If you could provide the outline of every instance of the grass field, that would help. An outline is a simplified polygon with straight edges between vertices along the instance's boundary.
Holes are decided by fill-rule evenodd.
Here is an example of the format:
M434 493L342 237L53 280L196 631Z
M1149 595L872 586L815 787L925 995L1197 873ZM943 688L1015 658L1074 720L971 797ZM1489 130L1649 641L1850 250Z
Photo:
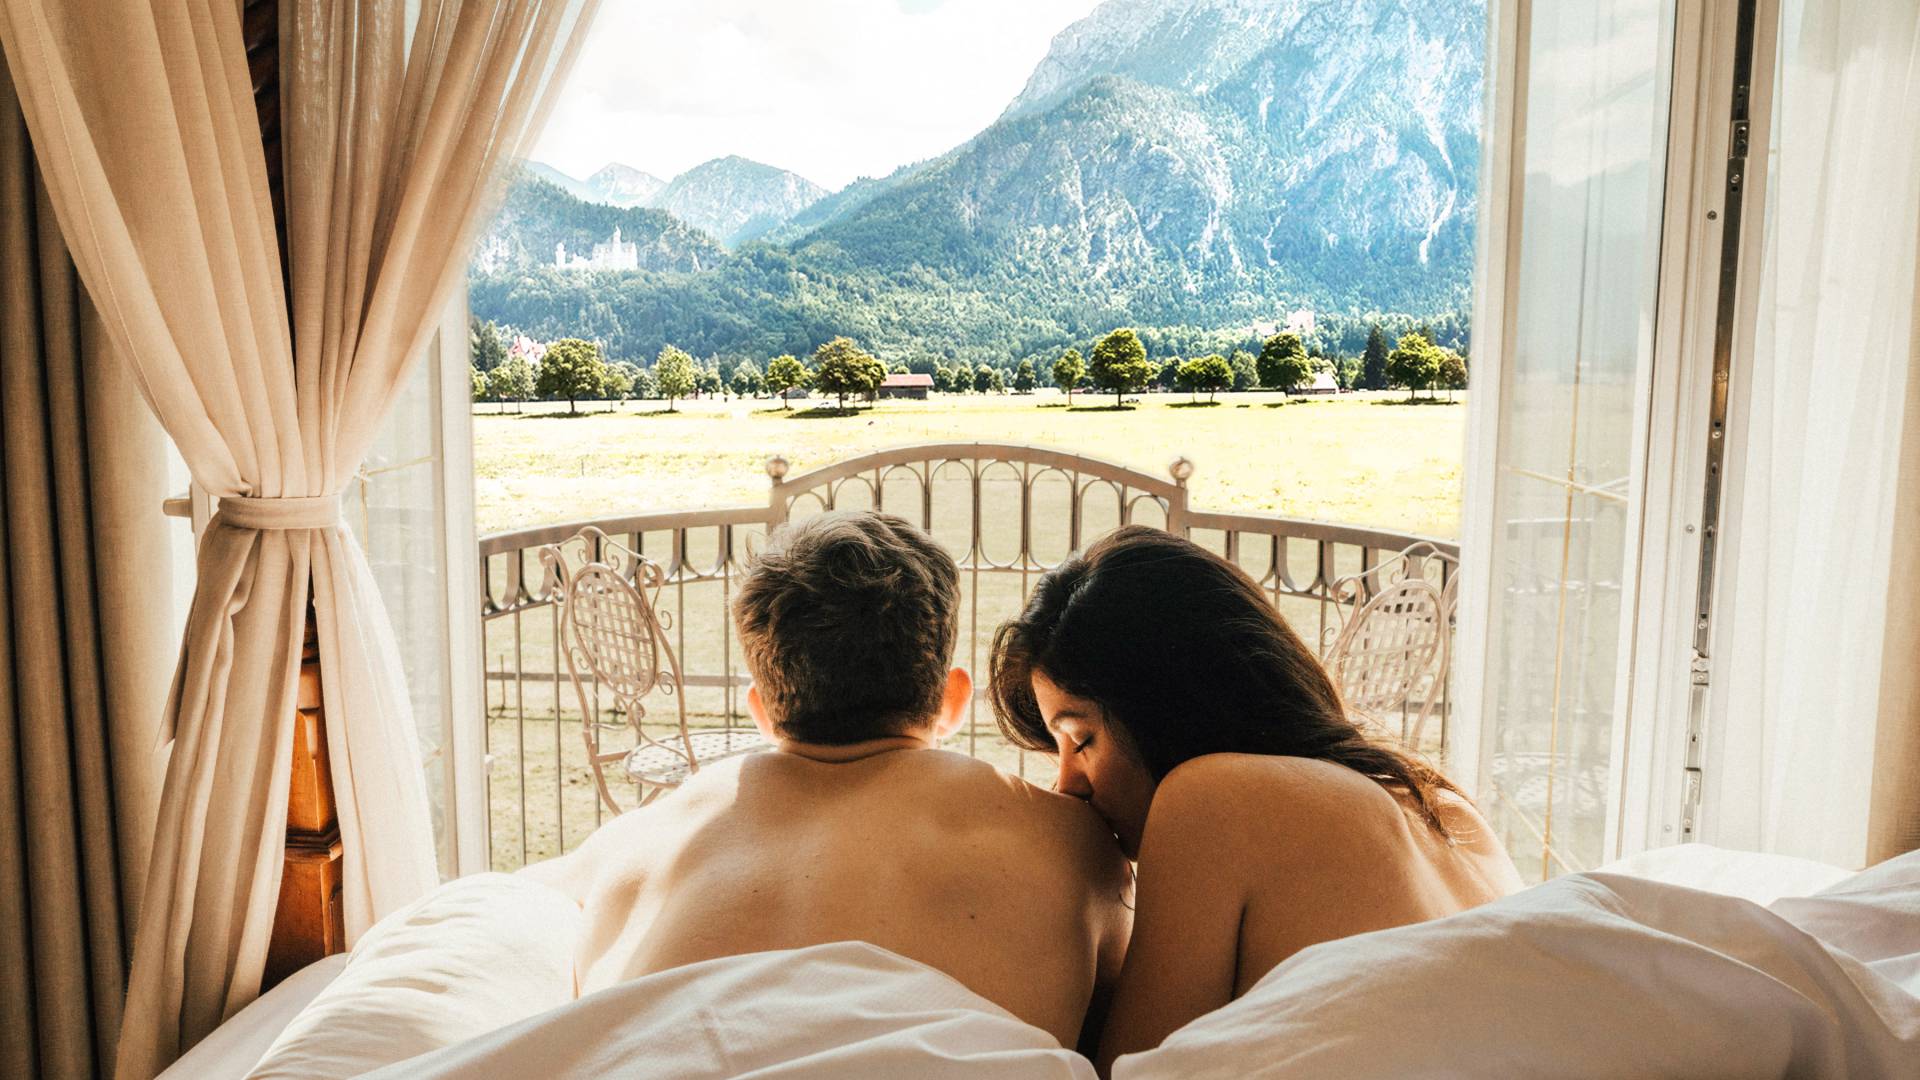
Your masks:
M1288 401L1276 394L1223 395L1218 405L1189 406L1182 395L1150 395L1136 408L1113 412L1102 399L1077 397L1072 410L1054 393L891 402L843 416L781 410L764 401L691 401L670 415L652 401L568 417L564 406L502 416L486 407L474 419L480 531L647 512L764 504L766 456L784 454L796 473L872 450L915 443L989 441L1053 446L1164 476L1167 463L1183 454L1198 466L1190 482L1194 508L1277 513L1450 538L1457 532L1465 407L1462 403L1408 406L1395 395ZM601 814L584 756L579 714L554 648L557 624L551 607L490 621L483 637L489 672L526 671L528 681L489 682L488 742L493 863L503 870L572 848L598 824ZM738 642L729 639L725 583L707 580L670 590L660 600L675 616L674 647L686 673L709 675L743 671ZM963 574L962 640L955 662L979 671L993 626L1019 609L1034 580L1029 573ZM1019 533L1020 501L1005 481L982 483L982 554L1004 565ZM1043 782L1052 769L1000 741L987 709L951 745ZM1036 557L1049 564L1064 555L1065 496L1058 485L1036 485L1031 512ZM934 495L934 535L958 553L965 551L971 504L964 483L942 483ZM693 686L686 694L690 723L703 726L744 722L736 692ZM1310 638L1324 629L1325 611L1314 601L1281 598L1282 613ZM718 531L707 527L687 533L689 563L710 567L718 557ZM1084 509L1090 536L1117 523L1118 503ZM1313 579L1310 546L1288 550L1298 581ZM632 738L616 722L604 737L621 746ZM673 715L665 702L650 707L659 721ZM1265 557L1248 549L1242 561Z
M926 442L999 441L1060 447L1164 476L1167 463L1180 454L1195 462L1191 500L1198 509L1255 510L1450 537L1458 532L1465 402L1409 405L1397 394L1287 400L1274 394L1224 394L1216 405L1189 406L1184 395L1148 394L1138 406L1120 413L1102 407L1112 399L1079 394L1070 410L1055 391L1032 395L940 397L927 402L885 401L851 416L822 417L800 409L784 412L766 400L684 402L671 414L659 402L638 402L568 417L564 404L502 414L482 405L474 418L479 531L483 534L521 526L645 511L756 504L766 499L764 460L776 452L788 458L796 473L876 449Z

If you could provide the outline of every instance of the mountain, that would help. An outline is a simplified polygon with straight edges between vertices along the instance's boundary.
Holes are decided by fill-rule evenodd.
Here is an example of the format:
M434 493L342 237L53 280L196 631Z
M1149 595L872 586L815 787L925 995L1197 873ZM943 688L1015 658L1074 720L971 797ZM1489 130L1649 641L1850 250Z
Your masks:
M649 205L668 183L647 172L619 163L609 163L584 181L588 200L624 207Z
M1052 352L1124 324L1151 330L1149 350L1230 346L1299 306L1318 311L1323 348L1353 350L1376 319L1391 327L1431 321L1456 346L1469 302L1477 188L1485 0L1110 0L1059 34L1023 90L994 124L946 154L755 219L732 194L779 171L728 158L679 178L654 201L727 241L732 256L696 274L639 273L613 291L570 282L517 295L508 282L475 291L475 310L538 334L572 331L582 318L621 355L648 356L667 340L703 354L758 356L803 352L842 332L887 357L935 354L997 365Z
M577 179L548 164L530 160L526 165L527 171L581 200L621 207L644 206L666 186L666 182L651 174L624 164L610 163L584 180Z
M842 262L896 273L917 266L964 274L1039 275L1102 287L1149 309L1169 289L1199 301L1181 306L1232 310L1263 299L1333 310L1445 310L1464 304L1471 273L1484 6L1477 0L1193 0L1185 5L1112 0L1064 32L1001 120L954 152L890 179L793 241L801 251L832 252Z
M827 190L793 173L734 155L709 161L683 173L665 186L648 204L708 232L731 247L765 235L828 194Z
M537 161L528 161L525 166L525 170L534 177L543 180L580 199L591 201L599 201L585 182L569 175L550 165Z
M663 211L640 207L620 207L581 198L546 179L543 170L530 166L511 182L498 217L476 246L475 273L520 275L536 268L553 266L556 245L564 243L571 254L584 255L619 229L623 241L636 244L641 271L696 273L718 267L726 260L726 252L714 239Z
M1310 9L1328 6L1309 0L1211 0L1189 3L1168 3L1164 0L1110 0L1059 33L1021 92L1006 109L1005 118L1033 111L1052 103L1079 84L1098 75L1122 75L1148 84L1201 93L1229 76L1270 43L1288 33ZM1364 2L1344 5L1349 8L1379 9L1384 5Z

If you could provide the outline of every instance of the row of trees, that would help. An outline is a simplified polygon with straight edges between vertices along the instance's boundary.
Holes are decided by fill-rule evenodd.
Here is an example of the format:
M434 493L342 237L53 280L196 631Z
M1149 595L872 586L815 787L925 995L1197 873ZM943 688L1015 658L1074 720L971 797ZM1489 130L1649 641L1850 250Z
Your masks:
M473 399L522 402L539 398L568 401L570 412L576 412L580 400L623 400L633 397L665 398L669 411L676 411L676 402L691 395L729 390L742 397L769 392L781 398L785 408L789 390L807 387L837 396L843 408L848 395L873 396L889 373L886 366L845 337L836 338L815 350L811 368L790 354L771 359L764 370L750 360L738 363L724 379L716 366L704 366L676 345L663 346L649 369L624 361L608 361L598 343L568 337L548 344L537 360L511 353L499 343L497 334L483 334L476 328L471 376ZM485 337L494 338L491 347L481 344Z
M1356 388L1370 366L1378 366L1380 386L1406 387L1412 397L1422 390L1465 388L1467 381L1466 360L1460 353L1434 345L1423 330L1404 333L1394 350L1386 349L1383 335L1369 341L1367 354L1340 367L1326 358L1311 357L1296 334L1280 332L1267 340L1256 358L1237 350L1231 357L1215 353L1183 360L1177 356L1159 364L1149 359L1136 333L1129 328L1111 332L1094 347L1091 360L1084 359L1078 349L1069 348L1051 364L1053 383L1066 391L1070 402L1073 390L1085 384L1115 394L1116 407L1124 402L1124 395L1154 387L1208 392L1210 401L1219 390L1261 388L1292 392L1311 382L1320 370L1337 371L1336 384L1343 390ZM1252 379L1243 381L1242 368L1251 369Z
M771 393L786 403L790 391L804 387L835 396L843 409L849 396L872 398L890 372L908 372L908 365L896 363L891 369L847 337L837 337L814 350L811 366L791 354L773 357L763 369L752 360L739 361L724 373L714 359L703 364L675 345L663 346L650 367L607 359L598 343L569 337L547 345L536 361L506 345L491 324L476 324L473 343L475 400L524 401L539 398L568 401L571 412L582 399L665 398L671 412L680 398L730 390L740 397ZM1311 355L1295 333L1279 333L1266 340L1256 357L1244 350L1154 361L1133 329L1115 330L1094 344L1090 359L1071 347L1053 361L1045 374L1069 396L1083 385L1114 394L1118 406L1127 394L1154 388L1208 393L1211 401L1219 391L1264 388L1292 392L1311 382L1321 372L1330 372L1341 390L1373 385L1406 388L1412 397L1424 390L1465 388L1467 361L1460 353L1434 344L1425 330L1408 331L1391 350L1376 327L1361 358L1336 359ZM1040 382L1040 372L1031 357L1006 371L988 366L935 364L931 376L936 390L945 393L1031 393Z

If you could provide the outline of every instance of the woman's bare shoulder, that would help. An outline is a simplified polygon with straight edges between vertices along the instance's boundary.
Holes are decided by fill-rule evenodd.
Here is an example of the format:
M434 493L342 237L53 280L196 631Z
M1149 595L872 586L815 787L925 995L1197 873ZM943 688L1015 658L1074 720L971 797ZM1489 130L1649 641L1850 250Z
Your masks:
M1389 810L1395 802L1377 782L1345 766L1314 759L1284 756L1224 753L1203 756L1183 763L1167 774L1156 794L1156 806L1161 797L1170 796L1178 806L1244 807L1246 800L1305 813L1337 812L1342 814L1361 809Z
M1404 836L1405 820L1397 800L1374 780L1343 766L1313 759L1267 755L1215 754L1190 760L1170 771L1156 791L1146 832L1186 846L1198 844L1219 851L1241 847L1250 852L1289 852L1297 854L1336 842L1346 852L1396 844Z

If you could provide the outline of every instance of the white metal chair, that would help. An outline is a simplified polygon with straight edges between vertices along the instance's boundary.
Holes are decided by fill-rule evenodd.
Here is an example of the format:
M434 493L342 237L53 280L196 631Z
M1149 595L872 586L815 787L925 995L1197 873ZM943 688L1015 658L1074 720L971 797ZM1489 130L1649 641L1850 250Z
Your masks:
M1426 724L1445 695L1450 633L1457 593L1457 559L1423 541L1362 572L1335 580L1330 587L1338 610L1349 611L1341 626L1331 629L1324 661L1349 708L1378 724L1395 711L1403 715L1400 736L1409 746L1419 748ZM1439 583L1425 575L1430 562L1441 572Z
M639 806L680 784L706 764L762 749L767 746L757 729L749 727L689 728L681 669L664 633L668 624L653 604L668 576L659 564L620 544L591 525L567 541L542 547L539 554L547 575L547 589L560 610L560 645L580 709L586 750L600 798L616 814L624 809L613 796L606 767L617 764L616 776L637 786ZM593 707L597 687L605 687L636 738L629 749L605 749L601 740L603 726ZM662 741L646 731L646 697L656 691L673 699L677 722L674 735ZM587 561L570 570L565 547L576 540L584 543Z

